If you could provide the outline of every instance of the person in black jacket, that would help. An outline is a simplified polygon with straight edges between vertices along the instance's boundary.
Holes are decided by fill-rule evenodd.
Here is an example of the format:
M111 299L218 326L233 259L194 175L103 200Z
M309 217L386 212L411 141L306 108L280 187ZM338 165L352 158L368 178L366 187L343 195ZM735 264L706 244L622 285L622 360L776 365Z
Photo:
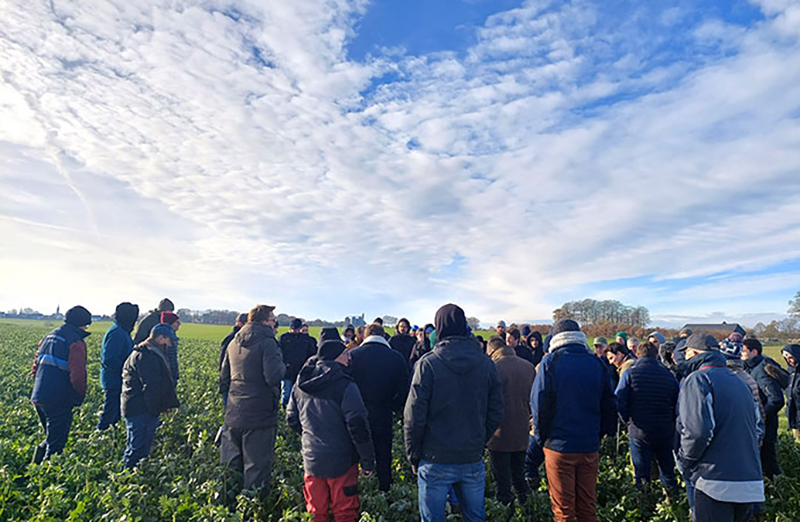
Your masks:
M529 346L522 339L521 331L516 328L513 328L508 331L504 340L508 347L514 350L517 356L533 364L533 353Z
M329 521L328 511L332 512L336 521L356 521L359 504L358 495L358 463L360 458L363 477L369 477L375 465L373 446L369 429L368 414L358 387L347 374L344 367L350 357L335 328L324 328L321 334L317 355L310 358L300 371L296 385L292 391L286 414L287 424L301 436L305 475L303 492L307 508L316 520Z
M531 351L532 355L532 363L536 368L544 356L544 349L542 336L540 332L536 331L532 331L526 338L526 344Z
M426 328L418 328L416 336L416 341L412 349L412 352L409 361L409 366L412 372L416 363L422 356L431 351L431 348L429 338L426 332Z
M463 520L467 522L485 519L484 491L485 487L485 470L482 458L486 444L502 421L504 408L502 386L493 361L484 355L477 342L469 337L464 310L453 304L446 304L438 310L435 317L435 329L438 340L432 351L421 358L416 364L404 413L404 432L407 457L418 476L420 515L423 520L443 520L447 495L450 487L454 488L459 501Z
M121 408L127 424L127 447L124 453L123 462L125 468L134 468L142 458L149 456L161 414L179 406L170 371L167 351L172 342L171 327L165 324L157 324L145 342L135 346L133 351L126 361L123 368L123 380L121 398Z
M150 334L153 327L161 323L161 313L165 311L172 312L174 311L174 304L170 299L164 298L159 303L157 308L150 311L147 315L143 317L137 326L133 336L133 344L137 345L145 341Z
M393 350L383 336L384 330L379 324L372 324L367 327L365 341L358 347L350 351L350 371L353 378L358 385L369 414L370 428L375 449L379 487L380 491L389 491L392 480L391 470L393 413L402 411L407 394L409 377L408 363L399 352Z
M247 322L247 313L242 313L237 316L235 324L232 330L222 341L220 346L218 370L221 370L225 354L228 346L238 332ZM227 405L228 394L227 390L220 391L224 409Z
M800 362L800 345L796 344L788 344L781 351L782 355L787 363L791 375L789 385L786 390L787 401L786 406L787 412L788 426L792 433L796 442L800 443L800 373L797 366Z
M409 334L410 330L410 322L405 318L401 318L397 324L397 333L389 339L389 343L392 349L400 353L406 363L406 365L410 367L413 348L417 340Z
M616 390L617 403L619 416L628 426L632 462L634 466L635 482L637 488L650 481L650 476L652 460L655 456L660 472L660 480L667 488L678 489L673 453L679 384L674 375L657 360L658 347L650 343L642 343L637 348L638 359L622 377Z
M316 347L310 336L301 332L303 323L301 319L295 317L290 324L290 331L283 334L280 338L280 347L284 363L286 366L286 371L281 384L281 404L285 408L288 403L292 388L297 378L298 373L308 359L316 353Z

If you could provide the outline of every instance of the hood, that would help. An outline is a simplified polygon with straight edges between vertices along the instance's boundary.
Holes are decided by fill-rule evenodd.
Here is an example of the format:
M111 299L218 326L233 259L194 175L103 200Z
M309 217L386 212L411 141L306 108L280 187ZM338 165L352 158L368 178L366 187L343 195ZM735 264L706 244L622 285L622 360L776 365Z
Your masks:
M540 349L543 345L543 341L541 333L537 331L533 331L528 337L526 341L527 345L532 348L531 341L533 339L537 339Z
M446 304L437 311L435 318L435 327L436 339L440 341L444 340L452 336L466 337L468 334L467 323L464 311L458 306L454 304Z
M312 356L306 363L300 371L298 375L297 385L300 389L309 394L314 395L334 384L342 379L350 379L348 375L345 373L343 364L333 361L321 360L316 356Z
M246 323L237 333L235 337L240 346L251 346L256 344L266 338L270 337L274 337L274 331L271 326L257 323Z
M136 305L128 302L124 302L117 305L114 315L114 320L119 327L129 333L133 330L135 324L139 314L139 307Z
M450 370L457 374L464 374L469 372L477 365L483 363L485 356L481 347L476 340L467 337L451 336L451 337L437 343L433 350Z
M800 345L796 344L788 344L782 348L781 352L786 353L792 356L796 361L800 362ZM796 369L796 367L793 368Z
M725 356L718 351L714 350L712 351L707 351L699 353L689 360L686 363L689 373L693 372L704 366L710 366L727 367Z

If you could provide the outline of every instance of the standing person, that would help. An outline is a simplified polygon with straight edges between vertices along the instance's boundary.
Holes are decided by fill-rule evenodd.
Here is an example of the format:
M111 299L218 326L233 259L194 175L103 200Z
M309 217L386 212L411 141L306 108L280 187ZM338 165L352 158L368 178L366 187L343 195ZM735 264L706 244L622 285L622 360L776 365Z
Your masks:
M663 344L667 342L666 338L661 332L655 331L648 335L648 342L654 345L658 349Z
M410 363L413 349L416 342L415 338L410 335L410 322L405 318L401 318L397 324L396 334L389 339L389 344L395 351L399 352L408 366Z
M620 380L627 370L634 364L636 360L634 356L626 346L616 342L609 344L609 349L607 354L609 363L616 369Z
M416 363L420 358L431 350L430 342L424 328L418 328L416 336L416 341L412 349L412 353L409 360L409 364L412 371Z
M407 394L409 381L408 362L398 351L393 350L383 336L384 328L377 323L367 326L364 342L358 347L350 351L350 372L360 391L369 415L369 422L377 467L377 473L380 491L388 492L392 482L391 464L392 460L392 441L393 413L402 411Z
M781 353L788 365L791 376L789 385L786 391L787 399L786 407L787 411L788 426L792 433L796 442L800 443L800 375L798 371L798 362L800 362L800 345L796 344L788 344L783 348Z
M335 328L323 328L317 355L308 360L299 373L297 384L292 391L286 414L287 424L301 436L304 467L304 481L303 492L308 512L312 514L314 522L328 522L330 511L337 522L355 522L358 518L358 462L361 461L362 476L369 477L375 465L375 461L368 420L368 414L358 387L344 370L349 356Z
M308 335L301 332L302 328L302 320L298 318L293 318L290 323L290 331L281 335L279 342L283 360L286 367L286 371L281 384L281 405L285 408L290 398L292 388L301 369L307 360L316 353L316 348Z
M658 349L654 344L644 343L637 348L638 359L622 377L616 390L617 403L620 417L627 424L636 486L641 487L650 481L652 459L656 459L659 468L661 483L670 490L677 490L678 486L675 471L673 452L675 437L675 423L679 384L675 377L657 359Z
M176 386L179 379L178 347L179 339L177 332L181 326L181 322L179 316L173 312L165 311L161 313L161 323L170 326L172 330L171 337L171 344L168 350L168 359L174 386Z
M775 361L763 355L763 347L758 339L744 339L741 358L744 362L745 370L751 375L758 385L762 404L765 411L765 426L764 439L761 448L761 463L764 476L770 480L781 473L777 459L776 447L778 427L778 414L784 405L784 395L778 380L771 376L765 367L770 364L777 366Z
M503 417L502 387L495 366L474 340L469 338L464 310L453 304L446 304L437 311L435 321L438 342L430 353L416 363L404 414L404 436L407 456L418 479L420 515L424 522L441 522L445 520L445 506L449 488L453 485L459 502L463 521L470 522L485 520L484 490L485 486L485 470L482 458L485 445L500 424Z
M626 332L622 331L619 331L615 336L615 342L616 342L626 347L627 347L628 336Z
M497 325L496 328L496 335L500 336L501 338L505 340L506 339L507 329L506 324L504 320L500 320Z
M309 325L305 323L304 322L301 326L300 332L306 335L308 335L311 340L312 343L316 348L317 344L317 339L310 335L309 330Z
M148 338L153 327L161 322L161 313L165 311L173 312L175 308L172 301L167 298L163 298L159 303L157 308L150 311L147 315L143 317L137 326L133 338L133 344L138 345Z
M512 329L508 331L504 344L505 344L514 351L517 356L533 364L533 353L527 345L522 342L521 332L517 329Z
M530 362L516 355L515 351L495 335L488 343L487 353L495 364L502 386L505 415L501 424L487 444L492 472L496 485L496 496L498 501L508 506L513 505L512 482L520 506L525 503L529 492L525 476L525 460L528 444L530 420L530 395L536 371Z
M595 355L588 352L585 336L576 321L565 319L556 322L551 328L550 353L543 359L536 376L531 394L531 406L534 436L545 455L545 464L555 522L593 522L597 520L596 491L600 440L603 435L614 435L616 427L616 409L614 396L607 370Z
M120 402L122 385L122 372L124 363L132 351L133 347L131 333L139 314L139 307L126 301L116 306L114 317L114 323L106 332L102 341L100 382L105 394L103 409L96 429L103 431L121 420Z
M46 434L46 440L36 447L33 461L39 463L55 454L61 454L67 441L73 417L73 408L81 405L85 397L87 377L87 359L85 339L90 334L86 331L92 320L91 313L83 306L75 306L66 312L64 324L52 331L40 341L31 372L35 379L30 399L34 406Z
M269 488L277 430L277 418L280 401L280 385L285 373L285 367L274 331L276 321L274 306L258 305L249 312L248 321L236 335L227 349L220 372L221 388L229 390L228 403L225 413L220 452L222 464L243 474L243 488L247 490L261 488L261 499L266 498Z
M539 365L544 355L544 347L541 333L537 331L533 331L530 335L526 337L526 343L532 354L532 360L530 361L535 367Z
M639 339L635 337L632 337L627 340L627 345L626 345L628 349L631 353L636 353L636 350L640 343Z
M347 346L355 337L355 327L349 323L345 327L342 333L342 339L343 343Z
M136 346L123 367L123 384L121 396L121 406L127 428L127 446L123 456L123 466L128 469L135 468L140 460L149 456L161 414L179 406L169 366L168 353L174 331L169 325L161 323L153 327L150 335L145 341Z
M687 374L681 385L678 402L677 430L679 437L678 464L687 482L687 489L695 491L690 497L694 522L745 522L751 519L755 504L764 501L764 485L760 468L758 447L763 425L749 389L742 380L727 369L724 357L716 350L717 342L711 335L697 333L688 337L682 347L687 365Z
M726 359L727 367L745 382L751 390L754 401L758 406L760 415L762 420L766 418L765 410L762 404L758 385L753 378L745 369L744 362L741 358L742 349L743 345L742 342L735 342L725 339L719 343L719 351Z
M247 322L247 313L242 313L237 316L236 321L231 332L222 340L220 346L218 370L221 370L225 354L228 346L238 332ZM228 389L220 390L224 409L227 405L228 393Z
M683 348L689 336L693 335L693 331L689 328L685 327L679 331L678 341L674 348L673 357L679 377L677 378L681 379L685 370L684 368L685 358L685 354Z
M359 346L360 346L363 341L365 336L366 326L362 325L355 328L355 334L352 340L347 344L346 349L350 350Z

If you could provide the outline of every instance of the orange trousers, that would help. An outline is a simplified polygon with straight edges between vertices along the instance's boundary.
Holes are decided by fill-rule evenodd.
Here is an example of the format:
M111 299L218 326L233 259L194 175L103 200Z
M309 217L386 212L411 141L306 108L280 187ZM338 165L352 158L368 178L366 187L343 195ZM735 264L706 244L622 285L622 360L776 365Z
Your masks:
M599 452L585 454L575 453L560 453L544 447L546 473L554 518L554 522L597 522L596 497L596 490L599 461Z

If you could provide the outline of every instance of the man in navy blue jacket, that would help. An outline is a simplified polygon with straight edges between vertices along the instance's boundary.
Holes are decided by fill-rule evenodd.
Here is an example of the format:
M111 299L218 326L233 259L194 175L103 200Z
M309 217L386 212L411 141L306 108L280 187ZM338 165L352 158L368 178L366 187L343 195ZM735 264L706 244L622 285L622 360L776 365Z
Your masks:
M659 467L661 482L668 488L677 488L673 453L675 430L676 408L679 390L679 385L675 377L657 359L658 347L649 343L642 343L637 348L637 360L629 370L624 373L616 390L617 403L620 417L628 426L631 454L634 467L636 487L649 482L652 458L655 457Z
M139 314L139 307L128 302L124 302L117 305L114 316L114 323L106 332L102 342L100 379L102 388L106 394L102 412L97 427L101 432L121 420L120 403L122 384L122 372L124 363L132 351L133 345L131 334Z
M556 322L551 329L550 352L541 362L531 392L531 408L533 419L534 438L545 454L545 464L555 522L596 521L596 488L599 459L599 447L601 436L615 433L616 423L616 406L609 374L598 358L588 350L586 338L575 321L568 319Z

